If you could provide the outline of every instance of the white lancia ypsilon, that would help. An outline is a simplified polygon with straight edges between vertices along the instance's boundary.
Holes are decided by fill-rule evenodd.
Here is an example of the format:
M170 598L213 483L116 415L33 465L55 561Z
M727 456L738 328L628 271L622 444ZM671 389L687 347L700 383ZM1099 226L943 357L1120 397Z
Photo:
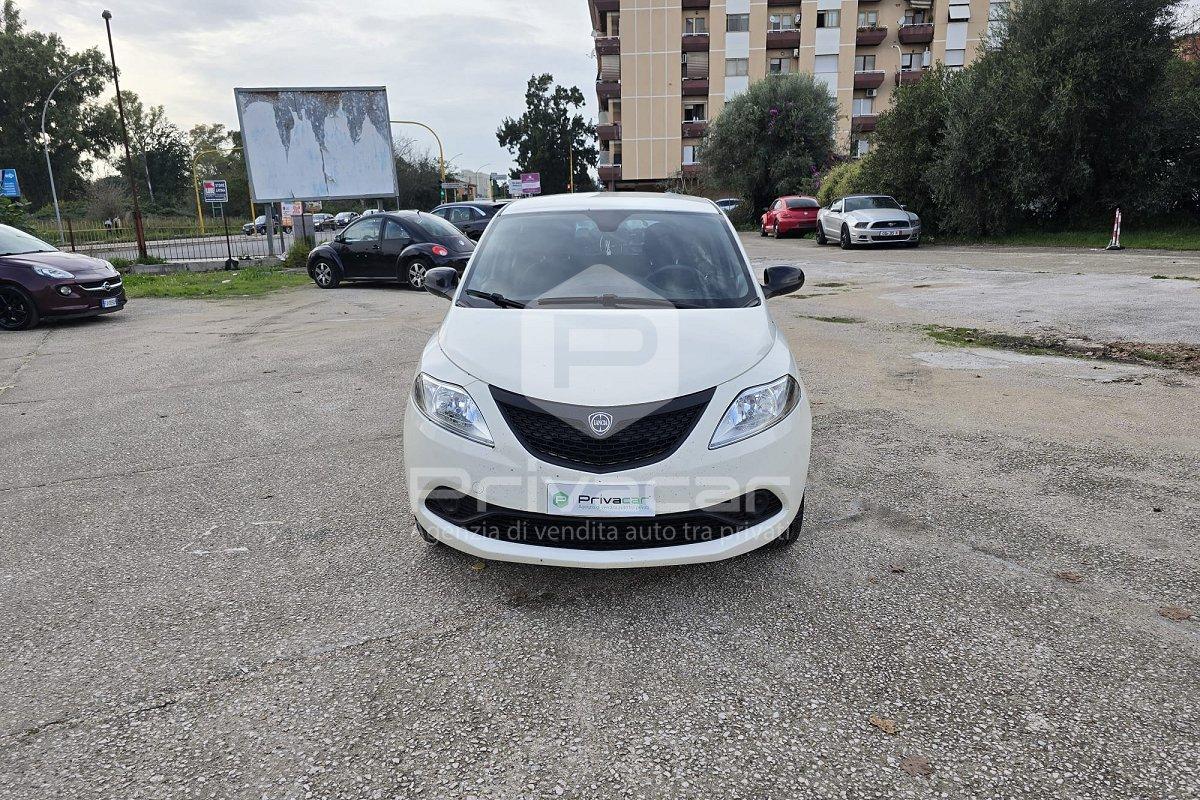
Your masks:
M801 532L812 420L806 391L786 342L768 312L766 298L798 290L805 276L794 266L769 267L760 287L730 220L709 200L671 195L604 193L524 199L506 206L491 222L461 279L451 267L427 272L426 289L452 302L449 313L424 350L407 405L403 439L410 501L421 536L485 559L580 567L637 567L712 561L743 553L770 542L791 542Z

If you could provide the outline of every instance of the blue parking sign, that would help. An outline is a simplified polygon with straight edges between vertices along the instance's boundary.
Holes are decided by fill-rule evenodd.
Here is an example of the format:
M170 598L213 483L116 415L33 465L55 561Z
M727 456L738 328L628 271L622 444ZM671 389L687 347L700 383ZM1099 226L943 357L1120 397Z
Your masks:
M0 196L15 198L20 198L20 190L16 170L5 168L0 171Z

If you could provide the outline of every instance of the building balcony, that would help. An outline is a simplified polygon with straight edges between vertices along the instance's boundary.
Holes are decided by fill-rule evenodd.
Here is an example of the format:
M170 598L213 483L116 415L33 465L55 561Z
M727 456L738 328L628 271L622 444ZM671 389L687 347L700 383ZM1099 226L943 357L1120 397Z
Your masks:
M621 165L616 165L602 165L598 166L598 171L599 177L602 182L621 181Z
M681 134L682 138L698 138L702 137L706 130L708 122L704 121L683 121L681 128Z
M854 89L872 89L879 88L884 82L886 74L883 70L873 70L869 71L854 72Z
M795 6L800 5L800 0L767 0L767 4L769 7L784 6Z
M869 115L853 116L851 127L854 132L871 132L876 129L877 115Z
M702 167L700 163L693 163L689 164L683 164L681 170L683 174L696 174L702 171Z
M621 94L621 85L619 81L597 81L596 86L597 96L602 105L608 99L620 98Z
M708 51L710 47L710 38L708 34L692 34L682 36L681 48L683 52L701 52Z
M922 24L917 24L901 25L898 31L898 37L901 44L926 44L932 42L934 35L934 26L931 22Z
M706 9L710 7L710 0L683 0L682 4L682 8L687 9Z
M768 30L766 40L768 49L785 49L796 48L800 46L801 35L799 29L783 29L781 30Z
M923 78L924 70L901 70L896 73L896 85L904 85L913 84L920 81Z
M866 27L857 29L856 42L856 46L875 46L880 44L886 39L888 31L887 27Z
M709 92L709 82L708 78L684 78L681 82L682 86L681 91L684 96L707 96Z
M592 0L597 11L601 13L610 12L620 12L620 0Z
M619 122L612 124L603 124L597 125L597 137L602 142L616 141L621 139L621 126Z
M620 52L620 38L616 36L609 37L601 36L595 37L595 47L597 56L610 55L618 55Z

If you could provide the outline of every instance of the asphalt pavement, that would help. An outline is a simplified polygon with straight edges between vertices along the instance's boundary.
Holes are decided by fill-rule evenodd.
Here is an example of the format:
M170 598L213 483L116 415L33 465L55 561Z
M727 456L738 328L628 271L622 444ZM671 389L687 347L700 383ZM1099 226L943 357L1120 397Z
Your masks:
M1054 329L1103 338L1200 342L1199 265L1196 255L931 248L846 253L804 240L747 240L756 264L799 263L809 275L805 290L770 302L803 371L814 408L814 447L804 535L795 546L689 568L591 572L478 561L415 536L404 490L400 417L420 351L447 307L433 296L387 286L316 287L221 301L134 300L122 314L0 337L0 731L0 798L1185 798L1200 795L1200 448L1198 376L1146 367L940 346L921 327L935 322L1017 332Z

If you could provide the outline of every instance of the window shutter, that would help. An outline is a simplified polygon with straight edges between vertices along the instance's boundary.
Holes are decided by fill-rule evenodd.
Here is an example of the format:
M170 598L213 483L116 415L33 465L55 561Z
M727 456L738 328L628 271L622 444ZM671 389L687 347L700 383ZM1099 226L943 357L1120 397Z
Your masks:
M709 52L694 52L689 54L687 65L687 77L691 79L705 79L709 77Z

